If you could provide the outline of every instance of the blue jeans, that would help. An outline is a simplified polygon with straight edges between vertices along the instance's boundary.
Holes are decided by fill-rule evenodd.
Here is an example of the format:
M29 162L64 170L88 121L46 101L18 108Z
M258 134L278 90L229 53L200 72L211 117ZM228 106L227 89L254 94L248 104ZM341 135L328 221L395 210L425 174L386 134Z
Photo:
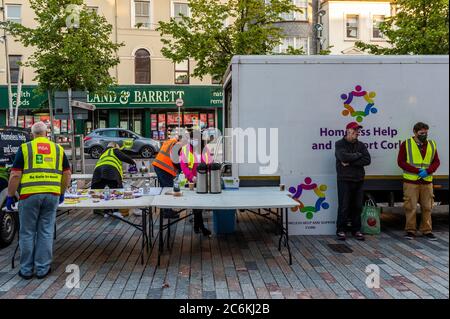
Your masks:
M20 257L20 270L23 275L31 275L33 272L33 267L38 276L44 275L49 271L53 255L53 245L54 229L56 217L56 212L59 202L59 197L51 194L36 194L19 201L19 214L20 226L19 235Z

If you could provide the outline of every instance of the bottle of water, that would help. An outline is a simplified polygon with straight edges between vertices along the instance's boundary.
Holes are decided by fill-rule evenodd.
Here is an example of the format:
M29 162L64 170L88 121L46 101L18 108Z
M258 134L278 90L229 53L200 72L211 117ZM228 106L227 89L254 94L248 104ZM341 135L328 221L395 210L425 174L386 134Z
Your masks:
M104 199L106 200L110 200L111 196L110 188L107 185L104 189Z
M76 180L73 180L71 184L71 189L73 194L77 194L77 188L78 184Z
M145 181L144 194L145 195L149 195L150 193L150 182L151 181L147 180Z
M179 175L178 175L174 178L174 182L173 191L177 193L180 192L180 182Z

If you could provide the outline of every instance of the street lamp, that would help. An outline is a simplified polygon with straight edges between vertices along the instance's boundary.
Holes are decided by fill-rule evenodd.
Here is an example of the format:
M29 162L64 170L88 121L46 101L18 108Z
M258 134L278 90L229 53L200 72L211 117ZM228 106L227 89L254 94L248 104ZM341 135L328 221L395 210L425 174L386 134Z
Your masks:
M322 42L323 23L322 18L325 14L326 16L326 11L322 9L321 9L314 15L318 16L318 21L314 26L314 30L315 30L317 35L316 37L318 45L317 46L318 50L317 53L320 53L322 49L323 40Z
M11 75L10 68L9 54L7 37L7 33L5 27L6 23L6 19L5 6L4 0L2 0L0 9L2 12L2 21L0 21L0 28L3 29L3 36L0 36L0 42L4 42L6 69L6 78L8 89L8 96L9 116L9 125L13 125L14 119L12 97Z

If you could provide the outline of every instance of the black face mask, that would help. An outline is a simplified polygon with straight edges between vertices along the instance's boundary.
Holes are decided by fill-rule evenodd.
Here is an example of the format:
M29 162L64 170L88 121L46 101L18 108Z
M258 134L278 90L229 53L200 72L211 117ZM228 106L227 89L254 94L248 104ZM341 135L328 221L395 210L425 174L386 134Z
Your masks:
M420 142L424 143L427 139L427 134L422 134L424 135L418 135L418 138Z

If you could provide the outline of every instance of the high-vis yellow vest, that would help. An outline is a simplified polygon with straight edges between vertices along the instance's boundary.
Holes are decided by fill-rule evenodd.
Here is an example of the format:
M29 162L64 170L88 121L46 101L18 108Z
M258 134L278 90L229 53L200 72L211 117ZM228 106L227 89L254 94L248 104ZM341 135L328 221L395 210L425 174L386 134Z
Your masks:
M423 158L419 148L413 137L405 141L407 158L407 163L419 169L426 169L430 166L433 161L434 157L436 153L436 144L433 140L428 140L427 144L427 148L425 157ZM403 174L403 178L406 180L416 181L420 179L418 175L410 172L404 171ZM429 182L432 182L433 178L431 174L422 180Z
M185 163L188 164L189 169L192 170L196 161L195 158L193 151L191 151L191 147L190 144L189 144L182 146L182 151L184 155L184 158L189 162Z
M119 173L122 178L123 178L123 172L122 163L117 157L114 153L114 149L113 148L109 148L103 153L99 159L99 160L96 165L95 168L97 168L101 166L108 165L113 166Z
M20 191L20 195L27 195L43 193L49 193L60 194L63 169L63 161L64 151L62 147L44 137L39 137L29 142L21 145L24 161L24 166L20 183L21 187Z

